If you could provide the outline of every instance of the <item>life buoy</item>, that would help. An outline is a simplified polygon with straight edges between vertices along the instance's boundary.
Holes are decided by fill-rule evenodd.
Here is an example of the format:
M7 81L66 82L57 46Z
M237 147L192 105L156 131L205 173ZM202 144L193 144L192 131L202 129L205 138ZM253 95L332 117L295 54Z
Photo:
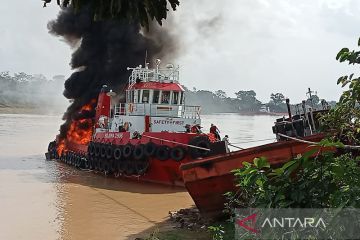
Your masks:
M127 159L128 158L132 155L133 151L133 145L129 143L130 144L126 144L123 148L123 157Z
M106 157L107 159L111 159L113 156L113 146L109 145L107 145L106 150Z
M139 144L141 145L137 145L134 149L133 154L134 159L136 160L140 160L144 158L145 156L145 146L143 144Z
M186 154L186 150L185 148L180 146L175 146L177 147L172 148L170 152L170 157L174 160L178 162L183 160L185 158Z
M152 142L147 142L149 143L145 144L145 150L144 148L146 156L150 157L155 155L156 154L157 146L156 144Z
M197 136L190 140L189 145L191 145L207 149L210 149L210 142L207 136ZM189 147L189 152L192 158L195 159L200 157L204 157L209 156L210 152L210 151L200 149L192 147Z
M114 152L113 150L114 159L116 160L120 160L122 156L122 149L119 147L115 147Z
M156 158L162 161L164 161L168 159L169 159L169 155L170 149L168 146L164 145L163 145L159 147L158 146L156 153Z

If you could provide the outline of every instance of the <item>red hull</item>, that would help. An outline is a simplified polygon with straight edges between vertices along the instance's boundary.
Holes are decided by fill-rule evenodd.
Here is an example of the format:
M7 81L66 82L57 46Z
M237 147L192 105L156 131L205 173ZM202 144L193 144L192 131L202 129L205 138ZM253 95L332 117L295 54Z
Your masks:
M284 163L300 154L304 153L312 149L317 147L294 141L286 141L282 142L277 142L234 152L224 155L211 157L194 162L181 164L181 168L185 185L187 189L201 213L209 217L216 217L221 215L224 205L225 199L223 194L227 192L236 190L234 183L234 176L230 171L234 169L243 167L242 162L252 162L254 158L263 156L267 158L271 165L278 165ZM316 135L305 138L307 140L316 142L322 139L325 135ZM334 149L326 149L332 151Z
M151 141L159 146L167 146L171 148L178 146L183 146L180 144L188 144L191 139L200 135L191 133L169 133L165 132L155 133L144 133L141 139L131 139L129 131L121 133L117 132L114 133L110 132L104 132L102 133L97 133L93 141L99 143L111 144L113 146L123 146L129 143L135 146L141 144L145 144ZM119 176L121 177L138 181L142 181L158 183L169 185L184 186L180 165L183 163L188 163L194 161L189 154L186 154L185 158L179 162L170 158L162 161L154 157L149 157L149 167L145 174L141 175L132 175L130 176L123 174ZM69 151L86 155L88 146L67 142L66 146ZM160 138L164 140L158 140L153 138ZM169 142L173 141L177 143Z

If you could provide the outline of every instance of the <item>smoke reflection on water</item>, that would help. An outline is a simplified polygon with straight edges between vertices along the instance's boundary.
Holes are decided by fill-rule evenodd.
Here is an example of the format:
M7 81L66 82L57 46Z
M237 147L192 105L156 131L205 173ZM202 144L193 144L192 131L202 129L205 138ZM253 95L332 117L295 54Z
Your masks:
M133 239L137 236L153 230L161 225L166 218L169 210L175 210L193 205L192 200L183 188L173 188L149 184L142 184L104 177L85 171L80 171L59 163L45 161L43 153L46 149L48 143L56 134L61 121L59 116L23 115L0 114L0 239ZM208 130L210 123L216 124L224 134L229 134L232 142L241 142L272 137L271 126L276 117L264 116L242 116L234 114L222 114L220 115L208 115L203 117L204 132ZM251 145L241 144L245 147Z

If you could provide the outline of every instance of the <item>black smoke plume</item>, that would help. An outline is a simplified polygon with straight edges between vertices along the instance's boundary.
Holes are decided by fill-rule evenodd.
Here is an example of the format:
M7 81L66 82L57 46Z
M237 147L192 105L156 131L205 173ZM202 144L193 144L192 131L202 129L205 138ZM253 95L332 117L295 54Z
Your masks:
M51 34L61 37L75 49L72 55L70 66L76 71L65 81L64 97L73 100L65 113L63 118L65 122L60 128L60 139L65 138L72 120L85 119L90 119L94 117L95 109L91 112L87 111L80 111L83 106L96 99L101 88L105 84L117 92L124 88L127 82L130 72L125 68L130 67L134 67L144 63L145 57L147 52L148 61L153 62L154 59L159 57L174 56L177 48L175 38L166 29L159 27L155 24L151 24L149 32L142 31L140 24L114 20L98 21L93 21L90 7L79 12L74 12L69 8L61 11L56 20L49 22L48 27Z

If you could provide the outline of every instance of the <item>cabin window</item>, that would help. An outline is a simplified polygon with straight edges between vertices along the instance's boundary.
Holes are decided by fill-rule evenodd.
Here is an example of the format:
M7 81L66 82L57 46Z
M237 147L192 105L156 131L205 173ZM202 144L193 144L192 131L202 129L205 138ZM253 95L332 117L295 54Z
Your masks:
M173 92L173 96L172 103L173 104L177 105L179 102L179 92Z
M160 91L158 90L154 90L153 95L153 103L154 103L158 104L159 102Z
M143 90L142 98L142 102L145 103L149 103L149 99L150 91L148 90Z
M161 103L164 104L169 104L170 95L170 91L163 91L162 94Z
M184 104L184 93L182 92L180 92L180 104Z
M129 91L127 92L128 96L128 101L129 103L133 103L134 101L134 91Z
M140 101L141 97L141 90L138 90L137 93L137 103L138 103L142 102Z

